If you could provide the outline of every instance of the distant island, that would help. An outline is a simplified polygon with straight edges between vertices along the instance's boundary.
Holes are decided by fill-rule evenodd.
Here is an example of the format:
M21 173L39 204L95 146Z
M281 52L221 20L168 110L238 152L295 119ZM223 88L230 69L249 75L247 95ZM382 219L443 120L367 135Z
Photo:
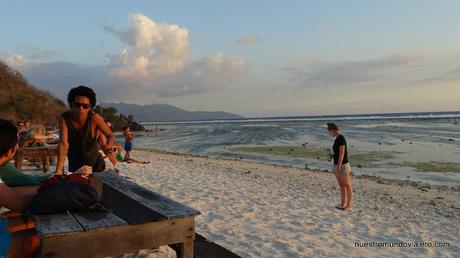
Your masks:
M123 103L102 103L101 105L105 107L112 107L116 108L119 112L127 114L132 114L138 121L149 122L160 122L183 121L201 120L234 119L243 118L242 116L226 112L216 111L218 112L198 111L187 111L176 107L171 105L163 104L140 105Z

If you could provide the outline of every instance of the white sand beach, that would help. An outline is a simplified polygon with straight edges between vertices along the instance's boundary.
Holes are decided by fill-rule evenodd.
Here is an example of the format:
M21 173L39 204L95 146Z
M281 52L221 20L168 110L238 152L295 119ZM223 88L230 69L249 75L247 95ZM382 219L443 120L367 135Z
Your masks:
M338 201L339 195L335 178L331 173L310 171L287 167L275 166L244 161L225 160L152 151L143 151L135 150L132 156L139 160L149 160L151 164L135 164L119 163L117 167L123 175L141 185L201 211L202 215L197 217L196 229L201 235L243 257L307 257L311 256L340 257L457 257L460 252L460 191L442 187L420 186L416 184L362 177L353 179L355 194L354 212L341 211L334 208ZM423 242L434 245L431 247L355 247L355 243L370 243L400 243L411 244ZM449 247L433 247L437 242L448 243Z

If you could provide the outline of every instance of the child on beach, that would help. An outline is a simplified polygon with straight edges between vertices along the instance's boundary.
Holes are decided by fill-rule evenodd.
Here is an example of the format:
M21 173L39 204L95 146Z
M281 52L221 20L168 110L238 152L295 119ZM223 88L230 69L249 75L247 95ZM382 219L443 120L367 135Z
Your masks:
M349 163L348 156L347 145L345 137L341 134L338 125L332 122L327 123L327 128L330 135L335 138L333 146L333 171L335 175L340 188L341 198L341 204L336 206L337 209L352 211L352 205L353 193L351 181L351 167Z
M123 134L125 138L124 151L125 149L125 160L127 161L131 159L130 154L130 153L132 149L132 141L134 137L134 133L131 131L129 126L127 126L122 130L124 131Z

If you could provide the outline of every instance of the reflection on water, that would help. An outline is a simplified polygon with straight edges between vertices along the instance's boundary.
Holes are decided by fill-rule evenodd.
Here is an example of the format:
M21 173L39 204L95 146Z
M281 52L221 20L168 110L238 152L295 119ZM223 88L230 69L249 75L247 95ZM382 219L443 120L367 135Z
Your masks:
M135 140L135 146L141 148L151 148L175 152L253 160L261 162L292 165L303 168L307 165L311 169L330 169L330 164L327 160L327 149L331 147L333 140L327 134L324 121L296 120L278 120L274 119L266 121L254 121L191 123L149 125L145 127L150 128L157 126L165 130L160 132L156 135L152 132L141 133ZM406 179L444 185L460 185L460 128L456 117L439 119L410 119L406 118L386 120L344 120L338 123L342 126L342 133L347 137L354 174L378 175L389 178ZM268 149L288 147L305 148L300 151L314 151L318 157L295 155L291 153L267 153ZM255 146L266 146L267 150L250 148Z

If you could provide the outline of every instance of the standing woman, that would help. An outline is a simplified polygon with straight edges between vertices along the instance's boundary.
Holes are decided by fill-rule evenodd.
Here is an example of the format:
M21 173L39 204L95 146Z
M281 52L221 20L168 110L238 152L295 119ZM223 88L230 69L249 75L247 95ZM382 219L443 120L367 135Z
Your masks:
M330 135L335 138L333 146L333 163L333 172L334 172L340 187L341 199L341 204L335 207L342 210L352 211L352 205L353 193L351 181L351 167L348 160L348 156L347 145L345 137L341 134L338 125L332 122L327 123L327 128Z
M115 139L114 135L100 115L92 111L96 103L96 95L92 89L84 86L79 86L71 89L67 97L70 110L62 114L59 120L60 134L60 141L58 151L58 161L56 167L56 173L62 173L64 161L67 155L70 173L76 171L83 166L91 166L93 172L100 172L105 170L105 163L103 157L99 152L98 139L98 131L107 138L105 145L100 147L105 151L110 153Z

